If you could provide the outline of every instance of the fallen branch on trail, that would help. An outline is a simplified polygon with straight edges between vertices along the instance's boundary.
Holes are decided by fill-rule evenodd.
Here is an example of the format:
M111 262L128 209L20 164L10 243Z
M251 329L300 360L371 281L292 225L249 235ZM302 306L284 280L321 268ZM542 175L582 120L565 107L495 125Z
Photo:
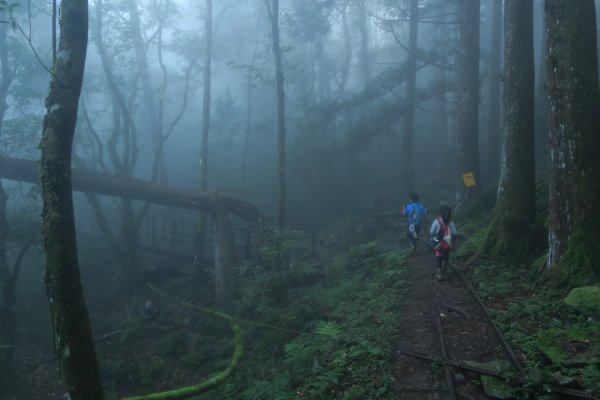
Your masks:
M530 385L532 380L519 376L510 376L497 371L479 367L474 362L461 360L462 361L452 361L442 357L431 355L409 350L398 350L398 353L408 356L432 362L442 362L446 365L467 371L489 376L503 380L517 382L526 385ZM552 393L559 394L573 398L596 400L600 400L594 393L573 389L564 388L557 385L540 382L535 383L542 384Z
M124 198L168 206L196 210L211 213L221 208L236 215L245 220L254 222L258 221L260 213L259 208L249 203L213 192L199 192L191 189L175 187L132 178L125 178L113 175L76 169L72 169L72 189L77 191ZM39 165L33 161L4 156L0 156L0 178L16 181L26 182L35 184L39 183Z

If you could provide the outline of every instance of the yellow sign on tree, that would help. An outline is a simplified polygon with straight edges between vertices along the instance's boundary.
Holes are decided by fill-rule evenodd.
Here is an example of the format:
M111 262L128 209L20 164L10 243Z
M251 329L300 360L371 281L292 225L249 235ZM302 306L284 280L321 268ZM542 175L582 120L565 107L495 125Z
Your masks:
M469 188L477 185L476 184L476 183L474 175L472 172L468 172L468 173L463 174L463 179L465 187Z

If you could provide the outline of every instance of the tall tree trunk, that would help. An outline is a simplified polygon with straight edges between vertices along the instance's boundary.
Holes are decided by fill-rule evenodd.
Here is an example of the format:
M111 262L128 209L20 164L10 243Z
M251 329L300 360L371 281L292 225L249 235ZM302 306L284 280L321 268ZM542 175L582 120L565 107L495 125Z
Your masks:
M286 159L285 154L286 129L285 122L285 104L284 79L281 50L280 46L279 23L279 0L272 0L270 5L269 0L265 0L271 25L272 39L272 46L275 62L276 83L277 91L278 138L278 158L277 191L277 226L281 229L285 227L285 219L286 211L285 196L286 192L285 187L285 176L286 168L285 163Z
M61 4L60 34L57 58L46 104L41 150L41 184L43 200L43 244L46 258L45 285L49 304L59 368L70 398L80 400L104 400L87 308L80 279L71 188L71 154L87 49L88 9L88 0L63 0Z
M416 70L418 48L417 47L419 8L418 0L411 0L410 5L409 48L408 54L407 67L408 71L407 76L406 100L409 107L405 109L404 118L403 135L401 155L403 185L408 193L412 193L414 189L413 162L414 117L415 111L414 107L409 105L415 104L417 69Z
M446 176L452 162L450 148L451 150L451 140L449 126L450 117L448 111L448 102L446 101L448 84L447 70L439 69L439 78L440 82L439 87L442 98L439 102L439 112L442 119L440 129L438 143L439 141L438 151L435 168L437 172L436 175L440 177ZM440 184L444 184L441 181Z
M358 0L358 18L360 37L360 47L359 51L360 55L359 61L361 74L363 78L363 83L366 87L370 81L371 77L369 54L369 42L368 19L366 5L366 0Z
M111 162L116 173L125 177L132 177L136 162L134 126L133 118L125 97L114 75L112 59L104 43L103 30L103 0L96 0L95 7L95 17L91 32L91 37L97 47L111 97L112 117L112 129L111 136L107 142L107 148ZM140 268L137 262L137 238L139 234L136 229L136 224L132 222L136 219L132 203L127 198L120 201L121 228L120 242L116 242L121 248L117 251L113 249L125 276L133 279ZM91 202L95 214L102 212L102 208ZM101 215L95 215L98 220L105 217ZM107 237L107 242L115 244L111 239ZM122 149L118 144L123 143ZM157 124L151 129L156 129ZM91 200L90 195L87 200Z
M200 157L200 191L206 191L208 187L208 151L210 127L211 107L211 79L212 57L212 42L213 38L212 25L212 0L206 0L206 17L204 29L204 38L205 42L204 47L203 86L203 101L201 142ZM206 225L206 214L200 214L196 237L194 261L194 269L199 277L199 269L202 263L204 256L204 249Z
M235 244L230 222L227 213L224 209L220 208L214 215L215 231L215 257L214 261L215 267L214 273L215 277L215 305L220 308L227 307L231 302L233 295L233 268L236 262Z
M579 0L575 2L560 0L545 0L545 17L547 37L547 73L549 145L550 149L549 248L547 270L552 272L557 283L576 285L595 282L600 278L600 266L595 258L600 237L600 158L597 151L600 147L599 94L596 23L594 0Z
M212 0L206 0L206 17L204 31L205 46L204 47L203 88L202 130L201 135L200 177L200 191L206 191L208 186L208 143L210 127L211 105L211 79L212 57Z
M259 45L260 25L261 19L259 14L256 26L255 44L251 62L248 68L247 77L247 92L246 103L247 110L245 132L243 153L242 162L242 173L244 181L246 181L247 175L247 162L252 121L252 93L254 74Z
M344 56L342 61L341 70L341 76L339 86L339 93L340 97L344 98L346 94L345 92L349 77L352 58L352 44L347 14L348 5L348 1L344 1L340 6L340 12L342 19L342 27L344 42Z
M489 120L488 124L487 163L487 178L494 183L500 174L500 155L502 150L501 135L501 121L500 117L501 109L501 71L502 15L502 0L491 0L493 10L492 13L492 20L491 43L489 65Z
M533 0L505 0L504 4L505 18L504 85L504 106L502 168L494 215L486 242L487 251L494 256L504 256L518 258L527 256L531 249L533 236L531 228L535 221L535 159L534 136L534 87L533 34Z
M14 302L12 298L14 295L14 285L11 289L11 272L9 267L7 254L8 224L6 206L8 198L0 180L0 296L0 344L3 348L0 351L0 381L0 398L9 397L13 392L16 387L16 373L14 360L15 332L15 325Z
M464 174L472 173L475 179L476 185L470 187L464 186L459 192L462 203L470 203L479 192L480 181L479 146L478 132L479 112L479 60L480 56L479 37L480 0L459 0L460 28L460 55L458 85L458 133L459 164L460 180Z
M545 83L546 79L546 58L547 52L545 26L544 20L540 21L539 34L540 38L539 43L539 64L537 72L536 81L535 112L536 116L535 121L535 135L536 157L536 170L546 170L548 167L548 120L547 99ZM543 1L539 6L537 2L534 5L534 16L538 13L543 13L544 7Z
M0 397L10 394L15 387L16 377L14 362L15 327L14 303L16 278L10 270L7 252L8 228L9 230L7 207L8 196L0 179L0 299L0 346L5 346L0 352L0 390ZM8 44L7 37L8 23L0 24L0 61L1 65L0 96L0 139L3 132L3 125L5 113L8 108L7 100L8 92L13 80L13 73L9 65L8 56Z
M145 45L142 34L140 16L139 18L138 0L128 0L127 4L130 16L129 23L132 36L136 59L137 69L142 87L143 102L146 114L146 127L150 135L155 151L160 152L157 158L158 176L158 181L164 183L168 182L166 167L161 144L161 126L158 122L158 115L154 93L148 67Z

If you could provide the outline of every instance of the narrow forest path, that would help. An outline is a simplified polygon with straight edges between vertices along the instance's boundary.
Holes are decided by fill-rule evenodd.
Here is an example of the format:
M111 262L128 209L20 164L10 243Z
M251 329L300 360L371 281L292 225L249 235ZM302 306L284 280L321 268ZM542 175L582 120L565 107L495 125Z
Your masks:
M409 399L429 400L450 398L447 389L446 378L443 365L401 354L401 349L440 357L442 353L437 325L438 317L440 320L449 360L469 360L481 363L506 358L501 344L472 295L452 270L448 269L442 282L437 282L434 275L435 269L435 256L427 249L420 249L416 255L409 257L407 265L407 290L405 296L405 302L400 312L404 318L400 328L399 340L396 345L396 360L395 389L399 399ZM476 381L476 376L457 370L452 370L453 380L457 399L490 399Z

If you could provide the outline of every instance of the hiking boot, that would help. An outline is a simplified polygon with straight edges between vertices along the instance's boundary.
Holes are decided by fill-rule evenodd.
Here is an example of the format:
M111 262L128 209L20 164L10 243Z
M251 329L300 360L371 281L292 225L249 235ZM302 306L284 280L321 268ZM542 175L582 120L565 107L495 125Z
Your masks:
M442 270L441 268L437 268L436 271L436 278L438 281L442 281Z

